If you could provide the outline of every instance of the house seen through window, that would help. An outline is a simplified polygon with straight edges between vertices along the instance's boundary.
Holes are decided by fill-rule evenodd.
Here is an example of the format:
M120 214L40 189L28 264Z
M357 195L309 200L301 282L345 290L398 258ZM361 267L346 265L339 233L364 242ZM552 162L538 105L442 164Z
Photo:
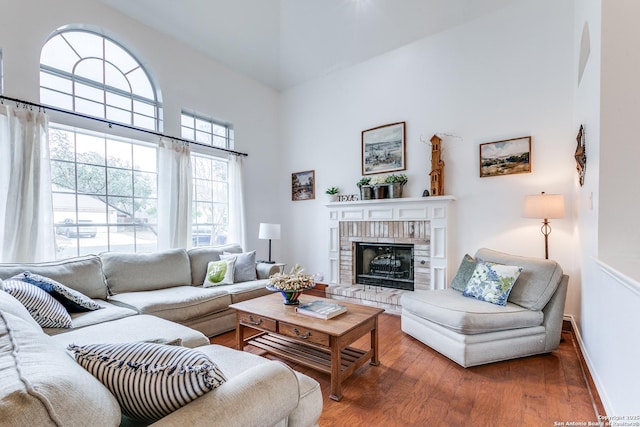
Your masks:
M57 259L104 251L147 252L157 249L157 174L156 151L157 137L141 132L139 139L125 138L104 131L105 125L79 128L73 117L60 114L50 124L49 133ZM70 29L57 31L44 45L41 52L40 75L40 93L41 103L72 112L155 132L160 129L161 109L158 92L148 72L126 48L106 36L87 30ZM206 146L232 148L233 128L185 111L182 116L182 137L202 144L192 149L193 207L192 242L194 246L224 243L226 239L228 217L227 159L213 156Z
M196 146L192 150L192 179L193 183L192 200L192 246L215 245L227 243L229 201L228 188L228 163L226 159L203 155L199 153ZM233 129L228 125L220 123L192 112L183 111L181 119L182 129L182 138L192 140L204 145L209 145L224 148L232 148L233 140Z

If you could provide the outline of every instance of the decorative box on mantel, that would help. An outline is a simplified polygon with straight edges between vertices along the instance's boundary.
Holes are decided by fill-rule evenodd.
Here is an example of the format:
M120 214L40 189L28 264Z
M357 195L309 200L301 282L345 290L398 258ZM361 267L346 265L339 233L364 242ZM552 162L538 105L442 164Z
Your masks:
M451 258L448 254L450 251L449 230L455 196L433 196L429 197L364 200L345 202L326 203L329 213L329 284L352 285L359 283L356 272L355 250L356 242L405 245L413 244L413 259L412 268L414 289L443 289L447 287L447 271L454 267L449 265Z

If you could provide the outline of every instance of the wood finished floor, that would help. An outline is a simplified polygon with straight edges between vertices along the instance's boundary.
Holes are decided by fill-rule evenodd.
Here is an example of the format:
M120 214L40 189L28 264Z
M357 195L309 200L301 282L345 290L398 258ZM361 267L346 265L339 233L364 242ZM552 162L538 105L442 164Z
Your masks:
M330 376L289 362L291 367L312 377L321 384L324 401L323 413L319 421L320 427L343 426L551 426L569 422L596 422L599 414L604 415L600 401L591 393L587 383L590 379L583 371L581 361L573 335L570 331L563 331L563 339L558 350L552 353L464 369L435 351L402 332L398 316L382 314L379 323L380 367L364 365L343 383L343 398L339 403L329 399ZM235 347L235 331L211 338L211 343ZM365 348L369 345L369 337L356 341L355 346ZM259 349L247 346L247 351L264 355Z

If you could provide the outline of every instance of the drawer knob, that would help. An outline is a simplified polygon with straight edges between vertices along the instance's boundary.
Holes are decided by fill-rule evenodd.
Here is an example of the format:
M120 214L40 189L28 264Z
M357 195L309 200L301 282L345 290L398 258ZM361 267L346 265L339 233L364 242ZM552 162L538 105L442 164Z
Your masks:
M251 325L257 326L261 324L263 321L262 317L261 319L260 317L258 321L254 320L254 319L252 315L249 315L249 320Z
M293 328L293 332L297 335L296 336L302 339L306 339L310 337L311 335L311 331L307 331L306 334L302 335L301 335L299 330L297 328Z

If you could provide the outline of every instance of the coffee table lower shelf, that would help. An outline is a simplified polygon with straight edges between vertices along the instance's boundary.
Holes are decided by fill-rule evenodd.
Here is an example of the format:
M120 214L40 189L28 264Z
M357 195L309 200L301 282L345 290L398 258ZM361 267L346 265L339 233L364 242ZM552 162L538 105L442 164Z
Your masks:
M319 371L332 375L332 358L330 349L293 339L281 335L262 333L251 337L245 340L245 343L261 349L271 354ZM350 347L346 347L341 350L339 378L335 379L340 383L357 369L372 358L373 350L366 351L361 349ZM341 394L336 396L330 396L334 400L341 400Z

